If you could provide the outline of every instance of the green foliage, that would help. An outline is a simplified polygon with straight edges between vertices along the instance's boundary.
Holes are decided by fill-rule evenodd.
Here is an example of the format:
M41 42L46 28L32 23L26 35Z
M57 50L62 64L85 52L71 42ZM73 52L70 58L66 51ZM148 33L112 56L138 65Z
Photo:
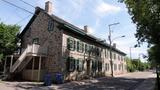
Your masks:
M0 25L0 60L1 60L6 56L4 55L12 54L14 51L16 47L17 39L17 34L19 31L20 27L16 25L7 25L1 22Z
M153 64L151 65L155 65L153 66L160 64L160 59L159 61L160 57L160 54L159 56L160 52L160 45L155 45L151 47L148 51L149 56L148 60Z
M131 15L133 23L135 23L137 27L137 31L135 35L135 36L137 39L139 47L141 43L146 42L147 42L149 46L153 45L152 46L148 53L149 53L149 60L153 63L157 65L158 64L160 64L160 56L159 58L158 54L160 51L160 0L119 0L120 2L124 2L126 5L128 9L128 13Z
M132 16L132 20L137 26L137 31L136 35L135 35L138 40L139 44L141 42L148 42L150 44L159 44L160 42L160 26L159 28L160 24L160 0L120 0L125 3L128 9L129 14Z
M135 59L131 60L128 58L126 59L127 65L127 69L129 72L133 72L137 70L142 71L146 70L150 68L150 63L146 62L148 63L144 63L139 60L140 59Z

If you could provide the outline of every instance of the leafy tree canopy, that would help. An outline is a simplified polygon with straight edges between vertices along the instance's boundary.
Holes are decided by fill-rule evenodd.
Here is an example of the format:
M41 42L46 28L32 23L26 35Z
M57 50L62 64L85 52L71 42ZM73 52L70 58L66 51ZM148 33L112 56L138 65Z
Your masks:
M143 42L147 42L149 45L152 44L160 44L160 37L159 39L160 35L160 0L118 0L125 3L128 9L128 11L132 18L133 24L134 22L137 26L137 33L135 35L138 40L138 42L139 44Z
M3 59L5 55L12 54L16 47L17 36L16 38L16 36L19 31L20 27L16 25L7 25L1 22L0 25L0 60L2 60Z
M150 50L148 52L149 56L149 60L155 63L160 64L160 58L158 54L159 54L160 48L160 0L119 0L120 2L124 2L126 5L128 9L128 13L131 15L133 23L135 23L137 27L137 31L135 35L135 36L137 39L139 47L141 43L146 42L147 42L149 46L152 46Z

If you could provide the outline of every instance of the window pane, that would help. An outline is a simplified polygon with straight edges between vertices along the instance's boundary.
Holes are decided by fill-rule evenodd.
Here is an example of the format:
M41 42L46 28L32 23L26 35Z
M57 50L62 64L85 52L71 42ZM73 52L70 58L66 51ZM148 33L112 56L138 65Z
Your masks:
M33 40L33 44L39 44L39 38L34 38Z

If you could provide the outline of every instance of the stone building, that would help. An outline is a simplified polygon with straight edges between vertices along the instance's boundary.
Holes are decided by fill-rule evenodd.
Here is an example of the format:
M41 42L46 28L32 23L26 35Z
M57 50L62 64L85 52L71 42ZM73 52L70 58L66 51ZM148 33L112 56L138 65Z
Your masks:
M20 54L16 54L6 57L6 61L4 66L5 68L4 72L9 72L10 75L16 76L17 74L22 77L22 79L26 80L37 81L42 81L45 74L51 74L54 78L56 73L60 73L63 74L65 80L79 80L84 78L95 77L106 76L110 76L111 72L110 63L110 57L109 48L112 47L112 51L113 65L114 75L126 73L126 63L124 59L124 58L126 54L115 47L109 45L103 41L87 33L89 27L85 26L83 30L71 24L56 16L52 14L52 3L48 1L45 5L45 10L42 9L38 7L37 6L34 14L24 29L19 36L21 40Z

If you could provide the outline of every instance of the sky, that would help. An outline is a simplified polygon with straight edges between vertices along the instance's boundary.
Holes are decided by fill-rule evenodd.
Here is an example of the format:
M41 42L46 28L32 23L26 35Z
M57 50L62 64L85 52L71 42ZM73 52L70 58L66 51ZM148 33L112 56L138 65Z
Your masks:
M63 19L68 22L72 23L73 25L77 26L83 30L83 26L88 25L89 27L89 34L91 34L99 38L104 39L108 42L108 37L109 29L108 25L110 24L117 23L117 22L121 24L119 24L111 26L112 35L112 39L116 38L117 37L125 35L125 37L124 38L120 38L113 40L113 43L116 43L117 48L122 51L126 53L129 58L130 56L130 47L131 49L131 55L133 59L139 58L139 54L141 59L142 59L142 53L146 55L147 55L147 49L146 44L145 44L139 48L133 48L136 43L137 45L137 40L134 35L136 32L136 25L132 22L131 17L128 13L128 11L124 3L119 3L118 0L50 0L53 4L53 14ZM33 14L27 12L18 8L8 4L1 0L0 1L0 21L7 24L17 24L21 26L21 31L29 21ZM20 0L5 0L27 10L33 13L34 13L35 9L34 7L38 6L44 9L45 3L45 2L49 0L22 0L24 1L32 5L32 6L26 4Z

